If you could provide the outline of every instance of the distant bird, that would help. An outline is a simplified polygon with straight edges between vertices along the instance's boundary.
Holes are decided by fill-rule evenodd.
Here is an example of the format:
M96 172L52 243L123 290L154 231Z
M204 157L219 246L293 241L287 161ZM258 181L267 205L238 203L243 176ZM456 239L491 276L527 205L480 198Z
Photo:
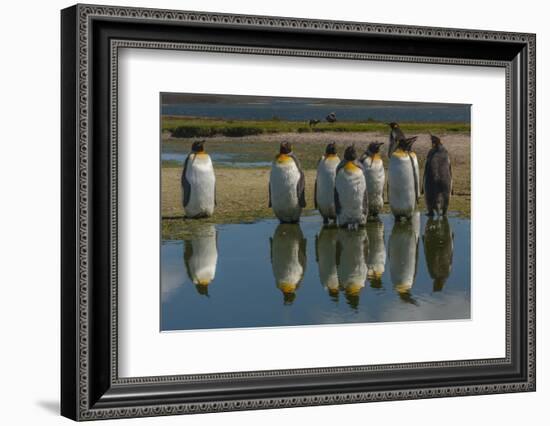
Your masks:
M384 200L383 196L385 181L385 174L383 162L380 153L380 147L385 143L381 142L372 142L369 145L365 153L362 158L362 163L365 169L368 196L369 216L377 216L382 209L384 204Z
M387 123L390 127L389 143L388 154L389 159L397 147L400 140L405 139L405 136L400 127L398 123L394 122Z
M187 218L202 218L212 216L216 202L215 195L215 188L216 180L213 165L210 156L204 151L204 140L193 142L189 155L185 159L181 180L183 207Z
M201 228L201 232L194 236L189 240L184 240L184 263L189 278L196 288L199 294L208 296L208 290L209 286L215 277L218 256L217 243L217 232L215 226L211 224Z
M388 198L391 210L396 219L407 218L411 217L417 205L417 172L415 168L415 162L412 156L412 145L418 137L414 137L400 140L397 148L393 153L389 160L388 175Z
M296 223L299 221L302 209L306 206L305 195L305 178L304 173L298 160L293 153L291 144L287 142L280 143L280 151L272 163L269 184L269 205L273 210L278 219L283 223Z
M310 127L314 127L316 125L320 123L320 120L317 119L313 120L315 119L310 119L309 121L309 125Z
M367 187L364 168L362 163L358 160L356 151L354 145L347 147L344 154L344 158L337 167L336 173L334 197L338 225L350 229L354 229L365 224L368 214L368 200Z
M284 304L290 304L295 300L297 290L304 277L307 262L306 255L306 240L299 225L297 224L279 224L276 229L272 238L270 238L270 255L273 273L277 287L283 294Z
M337 121L336 117L336 113L334 112L330 112L326 117L326 121L330 123L333 123Z
M446 216L435 219L431 217L427 220L423 237L424 255L430 276L433 280L433 291L441 291L451 273L453 256L453 240L454 236L448 220Z
M443 146L439 137L431 135L431 139L432 147L428 153L425 165L423 188L425 195L425 199L428 212L428 216L432 216L436 213L443 216L447 214L451 194L453 193L453 183L451 162L446 148Z
M315 208L317 208L323 218L323 223L328 224L330 220L336 221L336 215L334 199L334 193L336 170L340 162L336 149L335 143L330 143L326 146L325 153L318 162L314 196Z

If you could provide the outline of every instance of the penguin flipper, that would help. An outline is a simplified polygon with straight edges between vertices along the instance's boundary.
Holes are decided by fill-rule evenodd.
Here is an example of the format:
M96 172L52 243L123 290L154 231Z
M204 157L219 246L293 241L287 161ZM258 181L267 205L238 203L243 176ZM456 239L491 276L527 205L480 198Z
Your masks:
M269 181L268 186L268 207L270 208L272 207L271 192L271 186Z
M316 210L318 208L317 193L317 177L314 184L314 206Z
M316 234L315 237L315 257L317 264L319 261L319 234Z
M300 278L300 282L302 280L306 270L307 262L307 242L306 238L301 238L299 244L298 256L298 260L302 268L302 277Z
M303 170L299 161L294 154L289 155L291 156L291 157L294 161L298 169L300 175L299 180L297 184L297 193L299 204L300 207L304 208L306 207L305 190L305 176Z
M186 172L189 160L190 155L188 155L185 160L183 169L182 173L181 182L183 190L183 208L187 207L188 204L190 199L191 193L191 186L189 182L186 177Z
M334 189L334 193L335 211L337 215L339 215L341 211L341 205L339 200L339 196L336 188Z
M184 240L184 263L188 278L189 278L192 283L193 279L191 274L190 261L193 255L193 249L192 242L188 240Z
M305 190L305 178L304 174L300 169L300 177L297 186L297 193L300 207L304 208L306 207Z
M450 180L451 192L450 190L451 195L454 195L454 190L452 174L452 166L449 158L449 166Z

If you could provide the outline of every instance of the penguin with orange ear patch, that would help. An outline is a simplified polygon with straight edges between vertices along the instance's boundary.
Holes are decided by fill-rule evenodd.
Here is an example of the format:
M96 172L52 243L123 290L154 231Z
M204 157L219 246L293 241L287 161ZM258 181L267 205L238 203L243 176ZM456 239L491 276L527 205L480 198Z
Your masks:
M452 191L452 172L451 163L448 152L441 142L439 137L431 135L432 147L428 153L425 165L423 188L425 193L425 199L428 212L428 216L432 216L436 213L441 216L446 216Z
M302 210L306 206L305 195L305 175L298 160L292 151L292 145L288 142L283 142L280 146L279 154L277 155L272 163L269 184L269 205L281 223L295 223L299 222Z
M314 196L315 206L319 211L323 219L324 225L328 224L330 220L336 222L336 214L334 200L334 191L336 171L340 161L336 151L336 147L335 143L330 143L326 146L325 153L318 162Z
M182 198L182 202L186 217L191 218L202 218L212 216L216 202L215 195L215 190L216 180L213 165L210 157L206 152L204 148L204 140L197 141L192 144L191 151L185 160L181 178Z
M344 154L344 158L340 163L336 171L334 198L338 225L350 229L356 229L360 226L365 225L368 214L368 197L366 180L364 166L359 160L354 145L347 147Z
M291 304L296 297L296 293L304 276L307 262L306 257L306 241L299 224L279 224L276 229L272 238L270 238L270 255L273 273L277 288L283 293L283 301L285 305Z

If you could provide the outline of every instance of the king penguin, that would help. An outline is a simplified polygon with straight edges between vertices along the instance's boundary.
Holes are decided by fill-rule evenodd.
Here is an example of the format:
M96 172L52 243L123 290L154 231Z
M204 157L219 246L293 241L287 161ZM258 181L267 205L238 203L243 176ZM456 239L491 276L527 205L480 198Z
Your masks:
M382 288L382 277L385 271L386 253L384 234L384 225L381 220L367 222L366 229L369 243L368 247L367 266L367 276L372 288Z
M447 214L448 207L453 185L451 162L447 151L437 136L431 135L431 139L432 147L428 153L425 166L423 185L425 196L425 200L428 212L428 216L432 216L436 213L443 216Z
M218 257L217 240L217 232L215 226L210 224L206 226L198 228L190 240L185 240L184 245L184 262L188 276L192 283L195 284L197 290L200 294L208 296L208 290L209 286L215 277Z
M417 182L418 176L415 167L416 164L412 155L411 145L416 141L416 137L407 139L403 139L399 141L397 148L390 157L388 171L388 197L391 210L396 219L406 218L410 219L417 205L418 193L418 186Z
M336 151L336 147L335 143L330 143L326 146L325 153L318 162L314 196L315 206L319 211L323 219L323 224L328 224L331 220L336 222L336 214L334 200L334 192L336 169L340 161Z
M376 217L383 207L384 203L383 195L385 182L385 174L383 162L380 153L380 147L385 143L381 142L371 142L362 158L362 163L365 169L368 198L369 216Z
M399 124L395 122L392 122L387 124L390 126L389 144L388 153L388 157L390 158L394 151L397 149L398 143L401 140L406 138L404 134L399 126Z
M419 166L418 159L416 153L412 150L412 146L416 140L416 138L411 138L407 140L406 151L409 155L413 166L414 174L415 191L416 203L418 205L420 198L421 190L419 170Z
M306 267L306 241L299 224L279 224L276 229L272 238L270 238L270 255L273 273L277 287L283 294L284 304L292 304L296 296L296 292L304 276Z
M430 217L427 221L423 237L424 255L430 277L433 279L433 292L442 290L451 272L454 247L453 246L454 235L447 217L434 218Z
M367 275L368 239L365 227L353 230L338 229L337 239L336 256L337 271L339 280L340 287L344 292L348 305L355 310L358 307L360 294L365 285L367 279Z
M288 142L283 142L280 146L280 151L272 163L269 184L269 205L281 223L295 223L299 222L302 209L306 206L305 195L305 180L304 173L298 160L292 151L292 145Z
M333 227L322 227L320 232L316 237L315 244L316 260L318 264L319 274L320 281L332 300L337 301L339 292L339 284L336 260L336 253L338 229Z
M216 202L215 195L215 188L216 180L213 165L210 156L204 151L204 140L193 142L191 151L185 160L181 180L183 206L186 218L199 218L210 217L213 213Z
M367 187L364 168L362 163L358 159L355 147L352 145L347 147L344 154L344 158L337 167L334 192L335 204L338 225L342 227L347 227L350 229L365 225L368 214L368 198Z
M404 222L398 221L395 222L388 242L388 254L390 274L394 289L399 294L403 300L410 301L410 291L414 283L417 269L419 233L417 226L417 221L413 220Z

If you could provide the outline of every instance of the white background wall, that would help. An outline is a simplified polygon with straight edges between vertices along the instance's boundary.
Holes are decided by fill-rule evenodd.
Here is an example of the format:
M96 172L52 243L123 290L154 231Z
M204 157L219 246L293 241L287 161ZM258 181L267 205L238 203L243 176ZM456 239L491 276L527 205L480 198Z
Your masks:
M72 2L56 0L46 2L13 0L2 4L0 66L0 219L0 395L2 424L68 424L68 420L58 416L59 392L59 183L59 80L59 10ZM550 254L548 217L550 205L547 200L550 170L545 159L550 153L547 142L548 132L544 118L550 115L548 80L550 73L550 29L543 1L495 1L487 2L464 0L447 3L440 0L426 1L363 2L355 0L310 1L282 0L264 2L248 0L210 0L112 1L104 0L104 4L242 13L420 25L533 32L537 33L538 181L538 389L536 393L306 408L149 419L121 420L119 424L164 424L211 425L215 424L264 425L306 422L314 418L316 424L342 424L359 422L364 424L459 425L487 422L500 425L514 425L529 421L533 424L548 424L547 404L550 399L549 335L550 317L546 310L550 305L550 292L547 288L550 268L544 266Z

